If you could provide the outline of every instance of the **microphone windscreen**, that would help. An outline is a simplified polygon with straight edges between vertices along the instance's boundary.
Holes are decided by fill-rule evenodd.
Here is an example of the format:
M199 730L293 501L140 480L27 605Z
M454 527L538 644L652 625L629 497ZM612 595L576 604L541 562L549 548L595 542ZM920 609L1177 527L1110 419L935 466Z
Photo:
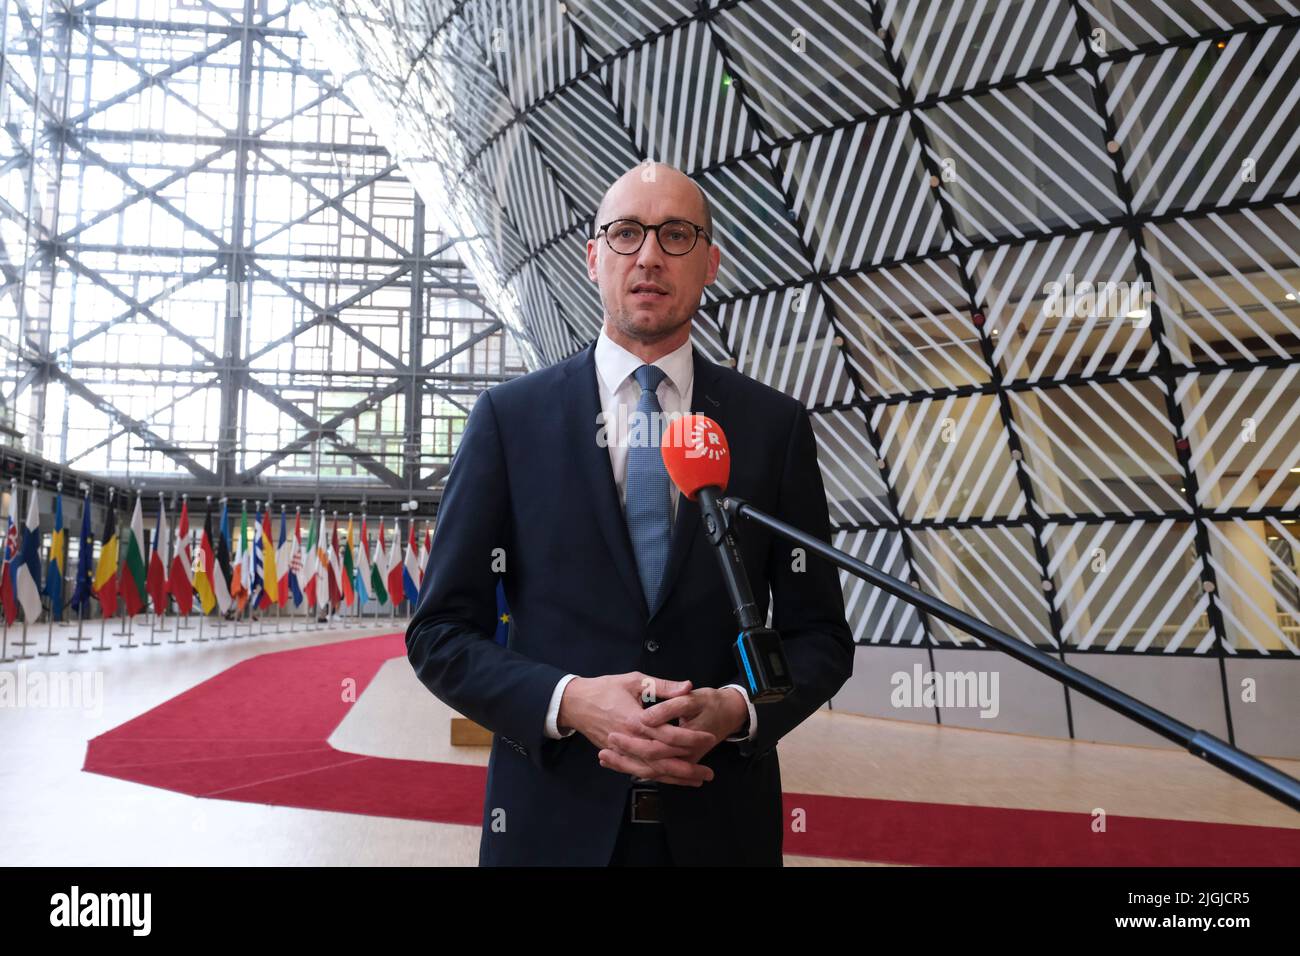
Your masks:
M668 474L679 490L690 500L694 500L699 489L713 485L725 491L729 478L730 466L729 446L720 426L713 420L703 415L691 414L673 420L666 429L661 439L661 451Z

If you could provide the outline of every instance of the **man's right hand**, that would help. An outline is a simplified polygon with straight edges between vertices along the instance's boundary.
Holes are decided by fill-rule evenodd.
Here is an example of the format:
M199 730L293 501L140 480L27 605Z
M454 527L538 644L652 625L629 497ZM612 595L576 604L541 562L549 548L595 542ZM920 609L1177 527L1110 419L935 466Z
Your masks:
M690 693L690 681L670 681L635 672L591 678L575 677L567 685L562 696L557 723L562 728L573 727L598 748L601 765L617 771L663 783L697 787L714 778L712 768L682 758L696 750L706 740L712 744L713 738L708 733L670 725L648 727L642 723L643 700L658 701ZM609 735L615 732L635 739L635 746L620 751L611 746Z

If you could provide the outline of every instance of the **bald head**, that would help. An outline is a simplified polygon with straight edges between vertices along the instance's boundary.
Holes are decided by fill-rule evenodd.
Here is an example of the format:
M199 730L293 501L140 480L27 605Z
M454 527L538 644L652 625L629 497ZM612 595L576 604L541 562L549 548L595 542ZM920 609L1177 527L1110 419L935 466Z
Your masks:
M663 163L640 163L623 174L604 193L594 218L593 232L606 222L625 215L619 204L642 195L648 190L663 190L677 195L683 208L673 216L683 218L701 225L713 238L711 203L699 184L675 167Z
M678 169L662 164L644 163L628 171L611 185L599 203L593 234L586 242L588 277L597 284L605 311L604 330L614 342L649 364L688 341L693 318L700 305L704 286L715 281L722 255L712 239L711 207L700 186ZM663 247L664 237L644 235L637 250L620 252L610 245L608 233L598 236L596 228L621 218L656 226L673 220L687 220L706 232L708 236L696 236L694 244L686 253L668 254ZM681 229L670 233L673 248L681 246ZM631 245L621 238L620 246Z

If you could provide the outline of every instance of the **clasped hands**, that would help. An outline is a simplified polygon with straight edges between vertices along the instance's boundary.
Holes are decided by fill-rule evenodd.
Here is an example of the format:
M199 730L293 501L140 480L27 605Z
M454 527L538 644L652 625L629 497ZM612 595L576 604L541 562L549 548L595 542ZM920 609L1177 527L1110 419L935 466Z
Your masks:
M749 714L747 704L734 689L693 688L690 681L671 681L633 672L592 678L575 677L564 689L557 724L563 728L573 727L596 746L601 766L655 782L698 787L714 778L712 769L698 762L721 741L737 732ZM643 709L642 699L658 702Z

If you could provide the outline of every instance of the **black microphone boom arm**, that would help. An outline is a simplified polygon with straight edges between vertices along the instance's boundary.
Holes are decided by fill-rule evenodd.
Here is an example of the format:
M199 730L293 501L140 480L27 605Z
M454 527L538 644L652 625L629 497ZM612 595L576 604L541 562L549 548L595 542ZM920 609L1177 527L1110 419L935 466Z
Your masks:
M768 703L781 700L794 691L793 679L777 632L765 627L754 600L740 552L735 540L730 518L720 504L720 488L707 485L696 492L705 531L717 554L725 585L740 630L733 646L734 656L745 678L750 698L756 703Z
M972 635L995 646L1025 664L1061 682L1181 746L1211 764L1300 811L1300 782L1266 763L1203 730L1196 729L1037 649L950 605L864 563L822 541L756 509L740 499L728 497L719 502L727 516L749 520L807 549L838 567Z

